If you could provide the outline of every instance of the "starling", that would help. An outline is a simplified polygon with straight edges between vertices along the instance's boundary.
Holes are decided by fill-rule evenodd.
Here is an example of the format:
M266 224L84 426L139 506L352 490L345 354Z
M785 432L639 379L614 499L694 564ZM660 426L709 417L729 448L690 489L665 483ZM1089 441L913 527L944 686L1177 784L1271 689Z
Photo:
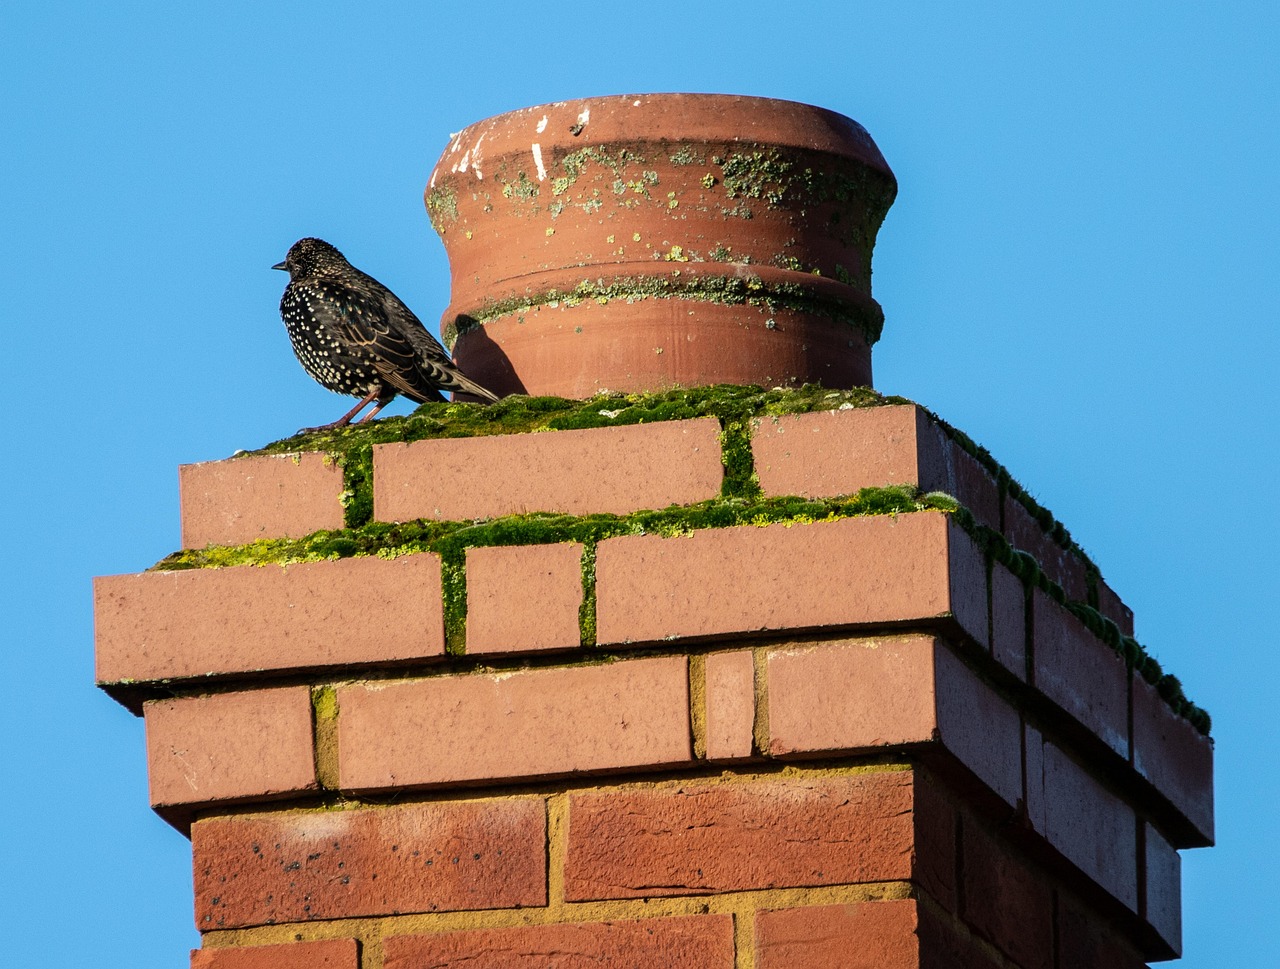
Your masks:
M399 393L418 403L445 400L440 390L461 391L493 402L499 398L461 373L445 349L402 301L378 281L351 265L335 247L317 238L303 238L291 247L284 261L271 268L289 272L290 278L279 307L296 355L306 372L328 390L361 398L358 405L334 422L311 430L345 426L372 401L377 404L362 420L371 419Z

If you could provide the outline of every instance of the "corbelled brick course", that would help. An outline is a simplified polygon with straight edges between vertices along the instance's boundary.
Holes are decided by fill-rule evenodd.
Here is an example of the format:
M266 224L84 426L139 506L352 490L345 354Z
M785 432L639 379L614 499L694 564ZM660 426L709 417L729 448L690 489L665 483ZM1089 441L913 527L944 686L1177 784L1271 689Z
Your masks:
M467 549L466 558L467 611L466 652L472 654L575 648L580 645L580 611L583 595L581 559L584 546L576 542L552 545L506 546Z
M345 514L340 500L345 487L342 469L332 458L317 451L294 454L249 456L240 458L179 466L179 477L182 547L199 549L209 545L238 545L269 538L300 538L322 529L342 529Z
M701 501L718 495L723 481L718 420L702 419L616 427L501 436L427 440L374 446L374 517L381 521L405 521L415 519L465 520L535 512L624 514L633 511Z
M1172 713L1155 688L1137 675L1132 680L1133 702L1133 764L1138 773L1152 783L1194 830L1182 846L1212 844L1214 839L1213 748L1211 741L1197 732L1189 723Z
M710 653L705 659L706 757L711 760L719 760L749 757L753 751L755 712L755 665L753 653L747 650Z

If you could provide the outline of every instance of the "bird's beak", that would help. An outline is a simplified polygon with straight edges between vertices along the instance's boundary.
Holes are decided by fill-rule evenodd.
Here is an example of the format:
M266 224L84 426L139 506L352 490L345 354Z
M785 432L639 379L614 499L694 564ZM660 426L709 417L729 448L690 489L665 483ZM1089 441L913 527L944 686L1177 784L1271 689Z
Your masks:
M283 261L270 267L275 270L287 271L286 263Z

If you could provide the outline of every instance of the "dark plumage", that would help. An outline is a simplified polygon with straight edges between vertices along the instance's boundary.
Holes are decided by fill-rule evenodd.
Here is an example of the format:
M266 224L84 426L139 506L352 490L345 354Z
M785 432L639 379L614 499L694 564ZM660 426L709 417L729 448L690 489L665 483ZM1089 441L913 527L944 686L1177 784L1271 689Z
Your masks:
M377 405L362 420L369 420L399 393L418 403L444 400L441 390L468 393L493 402L498 397L462 374L446 351L402 301L378 281L351 265L335 247L317 238L303 238L291 247L284 261L272 267L291 274L279 307L296 355L306 372L328 390L361 398L355 408L324 428L344 426L374 400Z

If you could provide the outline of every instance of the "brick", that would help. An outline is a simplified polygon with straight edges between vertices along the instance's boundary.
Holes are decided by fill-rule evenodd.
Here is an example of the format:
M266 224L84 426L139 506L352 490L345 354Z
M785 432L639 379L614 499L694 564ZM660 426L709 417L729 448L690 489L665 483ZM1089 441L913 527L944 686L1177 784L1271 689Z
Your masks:
M1123 660L1085 627L1080 620L1041 591L1033 592L1033 632L1034 686L1124 758L1129 756L1128 713L1128 672Z
M457 931L429 935L389 936L384 943L384 969L584 969L601 966L651 966L666 969L734 969L733 919L731 915L696 915L591 923L557 924Z
M970 820L963 827L963 846L964 920L979 934L1024 969L1053 969L1053 899L1050 881L998 840Z
M776 755L869 748L939 741L1008 803L1014 806L1021 796L1021 723L1018 713L969 670L938 639L922 636L905 636L774 650L767 654L769 721L769 753Z
M1153 825L1144 823L1145 896L1142 914L1147 923L1153 927L1160 938L1169 948L1169 954L1176 959L1182 956L1181 880L1181 864L1178 852Z
M922 964L917 928L917 902L903 899L761 911L756 914L754 932L756 969L918 969Z
M1096 589L1098 596L1098 611L1104 616L1116 623L1122 634L1132 637L1134 633L1134 613L1107 584L1100 576L1096 581Z
M318 941L295 942L283 944L241 947L209 948L191 951L191 969L360 969L358 946L355 939L329 939Z
M179 466L181 532L183 548L201 548L211 545L240 545L267 538L301 538L317 531L344 528L344 513L340 498L345 488L343 471L330 456L315 451L295 454L265 455Z
M372 556L280 566L243 566L99 577L94 582L97 680L105 684L189 678L268 670L294 670L376 663L444 655L444 637L439 556L423 553L387 560Z
M944 490L951 494L972 513L975 519L981 524L999 532L1001 524L1001 503L998 485L988 470L975 458L955 443L948 441L948 452L950 458L949 479L945 484L930 484L927 490Z
M706 724L706 756L710 761L750 757L753 752L753 736L755 713L754 657L750 650L709 653L705 659Z
M405 521L415 519L468 520L542 511L579 515L594 513L626 514L633 511L703 501L719 494L723 480L719 423L714 417L618 427L393 443L373 446L374 518L380 521Z
M1032 555L1048 578L1060 586L1070 600L1083 602L1087 601L1088 587L1086 570L1083 561L1051 539L1021 502L1010 496L1006 496L1004 506L1004 535L1011 545Z
M543 798L521 797L495 800L448 801L356 809L234 815L201 819L191 827L197 927L202 931L281 923L413 913L537 906L546 905L546 816Z
M913 807L915 834L913 878L917 885L935 901L952 914L958 914L957 853L957 817L955 808L942 786L923 771L916 770L913 792Z
M1133 723L1133 763L1135 770L1157 788L1194 830L1194 836L1182 839L1182 847L1212 845L1214 837L1213 743L1185 720L1173 713L1155 688L1136 674L1132 679Z
M997 661L1021 680L1026 680L1026 586L1002 564L993 561L991 578L992 654Z
M1138 909L1136 823L1133 810L1033 729L1027 728L1027 808L1032 827L1072 864L1135 913Z
M882 771L835 777L795 777L738 783L666 785L657 788L570 793L564 895L568 901L687 895L786 887L830 885L911 878L913 777L910 771Z
M338 690L339 776L344 791L565 774L640 766L652 767L688 763L692 758L686 657L644 658L602 665L442 677L408 681L349 686Z
M1146 961L1126 942L1123 932L1061 891L1058 896L1057 969L1146 969Z
M306 686L298 686L205 696L149 701L144 705L151 804L161 807L278 796L317 789L313 749L310 693Z
M987 638L985 567L973 542L943 513L922 512L891 516L862 517L800 525L747 526L702 530L685 537L623 536L601 541L597 551L597 640L602 644L662 641L675 638L709 638L770 630L805 630L953 616L963 629L982 643Z
M467 620L466 625L466 649L468 654L577 648L581 641L579 612L583 596L581 562L583 547L579 542L558 544L470 548L466 553Z

